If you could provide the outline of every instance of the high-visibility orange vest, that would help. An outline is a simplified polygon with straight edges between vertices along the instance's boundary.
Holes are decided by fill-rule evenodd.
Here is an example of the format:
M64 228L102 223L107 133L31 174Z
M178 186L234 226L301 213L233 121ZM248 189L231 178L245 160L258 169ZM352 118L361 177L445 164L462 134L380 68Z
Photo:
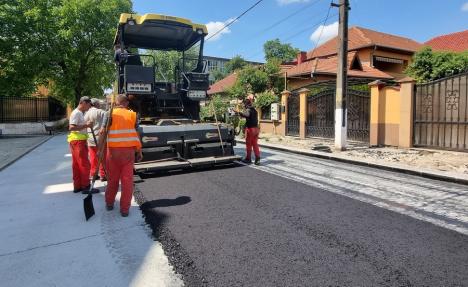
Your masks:
M123 108L114 108L112 114L112 120L111 125L109 129L107 143L108 141L108 147L114 148L112 147L134 147L138 150L142 149L141 148L141 143L135 128L136 124L136 113L127 109Z

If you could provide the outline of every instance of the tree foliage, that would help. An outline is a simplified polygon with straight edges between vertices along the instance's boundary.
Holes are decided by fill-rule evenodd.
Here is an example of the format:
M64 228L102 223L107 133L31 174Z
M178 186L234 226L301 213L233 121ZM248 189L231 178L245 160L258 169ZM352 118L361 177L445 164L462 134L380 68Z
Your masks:
M228 110L229 104L229 99L224 98L219 95L214 95L210 100L205 106L201 107L200 112L200 117L202 121L214 121L215 119L215 113L216 115L216 119L219 121L224 121L224 117Z
M291 46L292 45L288 43L286 44L281 43L279 39L273 39L275 40L270 40L264 43L263 47L265 55L265 58L268 62L272 59L278 59L282 62L284 62L291 61L295 59L300 50Z
M2 56L0 70L1 76L0 83L18 78L21 83L15 82L10 82L8 92L17 95L25 95L31 92L38 83L50 83L51 92L68 102L76 102L82 95L95 96L102 95L104 89L110 86L115 78L112 43L119 16L122 12L131 12L132 6L131 0L103 0L99 1L91 0L17 0L0 6L0 24L6 24L7 32L0 37L0 52Z
M413 56L413 62L408 67L406 71L407 74L412 77L418 82L426 82L446 77L452 75L468 71L468 51L460 53L446 52L433 52L430 47L425 47Z
M247 65L247 62L239 55L237 55L234 57L229 61L225 64L225 73L226 75L230 74L235 71L241 69Z
M264 92L268 92L272 94L279 94L284 88L284 82L281 77L282 73L280 71L280 59L273 58L264 65L260 66L247 65L242 69L238 71L237 79L233 87L228 90L228 94L235 98L243 99L248 93L259 94Z
M257 108L261 108L270 106L271 104L279 101L279 99L278 95L271 91L264 91L264 92L257 94L255 98L254 106Z
M182 69L182 52L173 50L168 51L156 50L141 50L140 54L150 55L154 57L154 61L156 68L156 72L155 76L157 81L171 82L175 80L175 75L176 69ZM198 61L199 46L196 45L190 49L185 52L185 70L187 71L195 69ZM153 59L149 57L141 57L145 65L153 65Z
M211 72L215 81L216 82L226 77L226 73L219 69L216 69L212 71Z

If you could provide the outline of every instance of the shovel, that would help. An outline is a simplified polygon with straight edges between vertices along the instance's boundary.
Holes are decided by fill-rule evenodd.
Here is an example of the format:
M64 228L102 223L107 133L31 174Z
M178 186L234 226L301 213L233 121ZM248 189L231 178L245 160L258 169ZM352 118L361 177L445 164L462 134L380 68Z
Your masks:
M97 175L103 158L103 154L104 150L100 147L98 147L100 151L98 160L98 164L93 176L89 191L87 196L83 199L83 203L86 220L87 222L95 213L95 212L92 199L92 190L93 190ZM98 145L94 131L92 127L90 127L96 146Z

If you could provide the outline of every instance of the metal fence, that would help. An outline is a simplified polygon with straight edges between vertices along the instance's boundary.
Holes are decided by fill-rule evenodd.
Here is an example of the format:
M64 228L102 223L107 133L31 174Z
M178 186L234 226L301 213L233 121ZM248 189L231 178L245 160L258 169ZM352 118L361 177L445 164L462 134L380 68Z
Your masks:
M64 104L57 100L51 97L45 98L24 97L20 98L12 97L0 97L0 123L25 122L54 121L64 118L66 114L66 108Z
M414 102L414 133L413 135L414 145L417 146L454 150L461 151L468 151L468 73L463 73L427 83L415 85Z

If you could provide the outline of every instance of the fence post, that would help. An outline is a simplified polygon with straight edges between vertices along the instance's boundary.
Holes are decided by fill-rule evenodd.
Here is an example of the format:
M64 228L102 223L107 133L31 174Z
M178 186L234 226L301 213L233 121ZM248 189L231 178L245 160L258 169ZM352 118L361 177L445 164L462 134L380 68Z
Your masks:
M306 88L303 88L298 91L299 95L299 136L302 140L306 138L306 132L307 112L307 98L310 91L310 90Z
M39 121L38 116L38 98L36 98L34 99L35 107L35 122L38 122Z
M4 108L4 101L3 97L0 97L0 123L3 123L4 121L4 110L3 112Z
M412 147L413 143L413 116L414 94L414 90L415 80L409 77L399 80L398 83L400 83L400 114L399 137L399 141L398 146L401 148L408 148Z
M291 92L287 90L284 90L281 94L281 124L278 131L280 135L285 136L286 134L287 125L288 109L288 97L290 96Z

